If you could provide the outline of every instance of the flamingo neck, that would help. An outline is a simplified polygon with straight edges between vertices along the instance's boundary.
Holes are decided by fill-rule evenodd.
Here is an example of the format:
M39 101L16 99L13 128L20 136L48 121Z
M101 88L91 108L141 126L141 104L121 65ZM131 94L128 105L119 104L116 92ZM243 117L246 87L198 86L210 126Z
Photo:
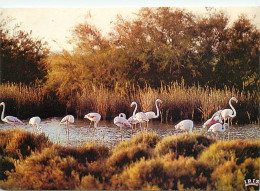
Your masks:
M157 112L155 117L158 118L159 117L159 113L158 102L156 101L155 103Z
M137 103L133 103L136 105L134 110L133 113L133 118L135 118L135 116L137 109Z
M231 108L233 111L233 115L229 116L231 117L232 117L232 118L236 116L236 111L232 105L231 102L231 98L229 101L229 104Z
M1 119L3 122L5 109L5 104L3 104L3 108L1 116Z

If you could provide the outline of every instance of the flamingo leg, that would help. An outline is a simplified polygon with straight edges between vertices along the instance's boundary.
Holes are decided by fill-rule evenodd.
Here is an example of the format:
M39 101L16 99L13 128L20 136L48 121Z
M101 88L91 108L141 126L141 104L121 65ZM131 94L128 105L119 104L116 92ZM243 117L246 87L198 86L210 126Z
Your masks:
M88 130L88 134L89 134L92 121L90 121L90 124Z
M122 127L120 127L121 140L122 142Z
M229 122L229 117L228 119L228 141L230 137L230 135Z

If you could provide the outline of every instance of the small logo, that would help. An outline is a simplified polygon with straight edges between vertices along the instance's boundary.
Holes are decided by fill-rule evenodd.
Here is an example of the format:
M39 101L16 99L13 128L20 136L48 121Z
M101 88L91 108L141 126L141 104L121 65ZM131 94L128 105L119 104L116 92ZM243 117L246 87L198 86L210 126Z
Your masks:
M248 180L244 180L246 188L248 186L259 186L259 179L246 179Z

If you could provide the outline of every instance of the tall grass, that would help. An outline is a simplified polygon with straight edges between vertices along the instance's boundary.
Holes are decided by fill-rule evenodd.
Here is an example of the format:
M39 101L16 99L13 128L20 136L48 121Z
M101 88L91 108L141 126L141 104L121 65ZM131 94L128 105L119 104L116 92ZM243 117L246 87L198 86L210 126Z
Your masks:
M55 96L50 95L46 94L46 93L43 87L38 87L34 85L29 86L21 84L9 83L4 84L0 84L0 102L6 102L6 108L5 115L13 115L19 118L24 119L37 115L43 117L48 117L57 115L59 116L63 113L65 113L65 105L57 100Z
M258 108L258 99L257 92L240 92L233 88L224 87L222 90L209 87L202 87L198 85L186 86L184 80L180 82L173 82L167 85L162 84L160 88L156 89L152 88L147 84L144 88L126 83L124 87L107 88L102 85L98 87L94 85L84 88L73 96L71 95L68 100L60 100L54 95L50 95L45 92L43 88L32 86L28 87L20 84L4 84L0 85L0 91L1 101L7 102L7 108L15 114L26 116L33 115L46 116L44 117L60 116L68 112L77 115L77 117L83 117L86 113L94 111L101 114L103 120L111 120L120 113L126 113L127 117L131 117L134 108L129 107L132 101L138 102L138 111L155 111L155 100L159 97L164 103L159 104L160 112L160 116L159 120L163 122L168 122L177 121L188 118L197 122L201 122L206 120L216 111L223 108L229 108L228 101L233 96L237 98L239 102L233 104L237 112L237 117L233 119L235 123L254 123L259 121Z
M164 102L159 106L160 110L160 120L163 122L170 122L188 118L198 122L206 121L215 111L225 108L230 108L228 103L230 98L234 96L240 101L236 104L232 103L237 111L237 117L233 120L238 123L253 123L259 121L257 94L256 92L249 93L244 91L240 92L233 88L230 89L226 87L222 90L214 88L196 86L186 87L184 81L180 82L182 83L174 82L168 85L163 85L158 89L154 89L148 86L148 85L144 88L128 85L119 92L116 88L111 90L107 88L93 86L92 88L84 89L83 93L78 93L72 101L75 103L79 116L91 111L96 111L100 113L104 119L110 120L122 112L126 113L129 118L132 114L134 108L130 108L131 101L136 101L138 104L138 111L155 111L155 101L158 97Z

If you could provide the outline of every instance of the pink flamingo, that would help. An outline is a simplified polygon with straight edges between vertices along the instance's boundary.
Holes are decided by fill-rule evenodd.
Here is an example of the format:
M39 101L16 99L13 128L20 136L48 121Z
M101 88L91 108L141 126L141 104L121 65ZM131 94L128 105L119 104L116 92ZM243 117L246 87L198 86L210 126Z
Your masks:
M152 119L160 117L159 116L159 109L157 104L159 103L157 102L161 103L163 102L159 99L156 99L155 104L157 113L155 114L156 113L152 111L146 112L145 113L146 115L149 120ZM147 123L147 129L148 127L148 121Z
M120 113L119 116L115 117L114 120L114 124L119 127L120 127L121 139L122 142L122 127L132 128L132 126L130 122L126 119L126 115L124 113Z
M136 130L136 126L139 122L139 121L134 119L132 115L131 117L128 118L128 120L132 125L135 132Z
M221 112L224 110L220 110L216 112L215 112L210 119L209 119L204 123L202 127L205 128L209 127L214 124L219 122L222 123L221 116Z
M187 132L192 132L194 125L194 124L192 120L186 119L187 120L183 120L176 125L175 124L175 129L180 129Z
M142 132L142 123L150 121L149 120L147 116L146 116L144 112L140 112L136 113L137 108L137 104L135 101L131 103L131 107L134 105L136 105L134 110L133 113L133 119L138 121L140 124L140 128Z
M229 103L229 104L231 108L232 109L224 109L221 113L221 117L224 121L225 124L226 120L228 120L228 140L229 138L229 121L231 118L231 126L232 124L232 120L236 115L236 111L233 106L232 107L231 101L235 101L236 103L238 102L237 98L234 97L230 98Z
M3 106L3 108L1 116L1 120L6 123L10 124L11 126L18 127L15 125L20 125L24 123L19 119L17 117L11 116L7 116L4 118L5 107L5 103L3 101L2 103L1 101L0 106Z
M218 133L217 134L217 138L220 132L221 133L222 133L226 131L226 127L227 125L225 122L224 124L217 122L219 123L216 123L210 126L210 129L209 127L208 132Z
M94 132L96 127L97 127L97 125L101 118L101 115L98 113L97 113L91 112L93 113L89 113L83 117L86 118L90 120L89 131L90 129L92 121L93 123L94 121Z
M74 116L72 115L66 115L66 116L61 119L63 120L61 120L59 125L65 125L66 127L66 134L69 134L69 126L72 122L73 124L75 120L74 121Z
M35 117L30 118L29 122L29 126L30 124L33 128L33 133L36 133L36 129L40 131L41 133L41 127L39 125L41 121L41 118L37 116Z

